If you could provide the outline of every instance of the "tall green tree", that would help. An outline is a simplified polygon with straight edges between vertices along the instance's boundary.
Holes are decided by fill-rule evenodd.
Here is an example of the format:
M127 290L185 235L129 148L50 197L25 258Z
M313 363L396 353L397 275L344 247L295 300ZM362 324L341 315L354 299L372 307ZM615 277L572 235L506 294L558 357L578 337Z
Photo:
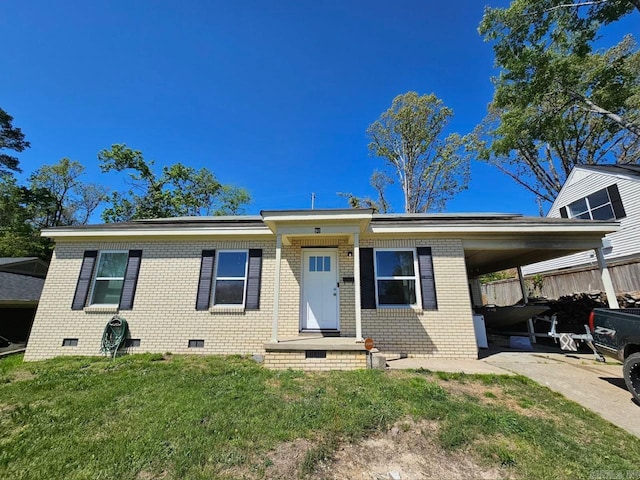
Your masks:
M458 192L467 188L469 177L469 158L464 149L465 139L455 132L445 137L445 131L453 115L453 111L449 108L434 94L420 95L415 92L408 92L394 98L391 107L381 114L380 118L368 127L367 133L370 139L369 148L371 155L383 160L386 170L373 172L372 183L378 194L378 202L372 201L385 212L388 206L384 194L385 188L396 180L403 193L404 203L404 212L409 213L441 211L449 200ZM347 193L351 204L361 200Z
M49 257L53 246L49 240L41 237L39 229L34 225L33 218L50 204L51 198L45 190L32 191L24 186L18 185L16 179L7 173L0 175L0 257L10 257L37 256L45 259Z
M30 147L30 143L26 139L21 129L13 126L13 118L7 112L0 108L0 175L12 171L20 171L18 158L6 152L8 151L21 152Z
M479 30L486 40L492 42L500 74L494 79L495 91L487 117L475 131L475 144L479 158L495 166L542 200L552 202L574 165L612 162L637 163L640 157L640 55L634 39L629 35L606 51L594 51L594 44L602 25L639 11L638 2L618 0L590 1L570 3L557 0L514 0L508 8L486 8Z
M249 194L243 189L219 183L213 173L205 168L198 170L179 163L163 167L159 176L153 171L154 162L145 160L142 152L131 149L123 144L115 144L111 148L100 151L98 155L102 172L122 172L127 171L132 188L125 192L113 192L109 201L110 206L104 210L102 216L104 221L112 222L146 218L163 218L196 215L232 215L242 213L250 200Z
M58 226L84 224L88 222L92 214L105 198L106 189L99 185L83 182L81 178L85 168L78 162L64 158L54 165L44 165L35 171L29 178L28 185L19 185L14 177L9 174L0 175L0 256L38 256L46 259L50 257L53 247L52 242L40 236L41 229Z
M31 192L47 192L49 200L44 208L40 208L32 220L37 228L46 228L55 226L87 224L95 210L106 200L107 189L103 186L93 183L84 182L81 178L86 168L81 163L63 157L58 163L51 165L45 165L36 170L29 178Z

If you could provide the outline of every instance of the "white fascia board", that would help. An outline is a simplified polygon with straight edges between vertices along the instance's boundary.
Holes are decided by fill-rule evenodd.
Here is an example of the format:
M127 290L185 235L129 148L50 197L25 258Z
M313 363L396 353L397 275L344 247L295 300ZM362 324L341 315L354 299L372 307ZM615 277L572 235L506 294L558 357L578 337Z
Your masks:
M52 238L95 238L100 237L104 238L123 237L184 237L207 236L236 236L240 237L247 236L251 237L260 236L274 236L269 228L264 226L250 228L240 228L226 227L228 228L204 227L174 228L156 228L142 229L138 228L116 229L61 229L59 228L42 230L41 236Z
M414 225L402 226L371 226L371 233L376 234L410 234L414 233L419 234L439 234L446 233L469 234L475 234L480 233L488 235L499 233L545 233L549 234L562 233L572 233L589 235L610 233L618 230L621 225L617 222L609 222L595 225L587 225L583 224L575 225L560 224L562 225L542 224L486 225L455 224L453 225L424 225L418 226Z
M309 213L278 214L272 215L266 214L263 218L264 223L274 232L281 233L282 229L301 227L328 227L333 226L337 227L344 226L345 228L349 226L355 226L361 233L365 231L370 222L372 217L372 213L354 213L347 211L337 213L335 212L317 213L313 214Z

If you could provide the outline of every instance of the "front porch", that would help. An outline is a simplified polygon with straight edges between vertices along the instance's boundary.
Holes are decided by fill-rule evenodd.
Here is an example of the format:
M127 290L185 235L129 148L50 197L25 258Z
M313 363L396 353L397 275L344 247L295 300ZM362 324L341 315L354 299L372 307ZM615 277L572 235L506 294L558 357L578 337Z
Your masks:
M364 342L352 337L339 337L315 335L302 335L300 336L279 338L277 342L270 342L265 344L265 366L272 369L286 369L290 368L304 370L350 370L367 368L367 360L370 353L365 348Z

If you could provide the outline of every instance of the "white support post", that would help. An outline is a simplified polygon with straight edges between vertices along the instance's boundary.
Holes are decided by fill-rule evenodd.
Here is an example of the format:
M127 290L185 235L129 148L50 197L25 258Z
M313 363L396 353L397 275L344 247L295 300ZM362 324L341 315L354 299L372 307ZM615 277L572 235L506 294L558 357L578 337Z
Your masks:
M363 341L362 333L361 304L360 267L359 240L359 233L354 233L354 251L353 255L354 267L354 284L355 306L356 339L357 342Z
M618 309L619 307L613 284L611 278L609 270L608 270L602 249L602 246L594 249L596 254L603 284L605 289L605 292L607 296L607 300L610 308Z
M278 321L279 309L280 287L281 254L282 246L282 235L277 233L276 240L275 272L274 279L274 297L273 308L272 331L272 342L277 343L278 341Z
M526 286L524 279L524 274L523 276L522 270L520 266L517 267L517 272L519 280L524 305L528 304L528 296Z

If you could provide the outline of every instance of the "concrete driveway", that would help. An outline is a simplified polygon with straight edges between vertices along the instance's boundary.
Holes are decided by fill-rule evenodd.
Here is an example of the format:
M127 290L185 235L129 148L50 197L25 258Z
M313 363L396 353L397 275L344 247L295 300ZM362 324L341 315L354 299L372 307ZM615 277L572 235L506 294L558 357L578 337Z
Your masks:
M391 368L423 368L433 371L459 372L471 374L521 374L555 391L600 415L607 420L640 438L640 406L635 403L624 382L621 364L608 358L604 364L595 361L593 354L573 353L564 353L557 348L539 345L535 345L533 352L514 351L507 348L490 345L491 349L481 351L481 360L422 359L412 358L388 360L387 365Z
M608 358L605 364L595 362L593 354L542 352L513 352L501 351L485 358L481 361L496 367L528 377L540 384L546 386L585 407L599 414L605 419L635 435L640 437L640 406L635 403L624 382L621 364Z

